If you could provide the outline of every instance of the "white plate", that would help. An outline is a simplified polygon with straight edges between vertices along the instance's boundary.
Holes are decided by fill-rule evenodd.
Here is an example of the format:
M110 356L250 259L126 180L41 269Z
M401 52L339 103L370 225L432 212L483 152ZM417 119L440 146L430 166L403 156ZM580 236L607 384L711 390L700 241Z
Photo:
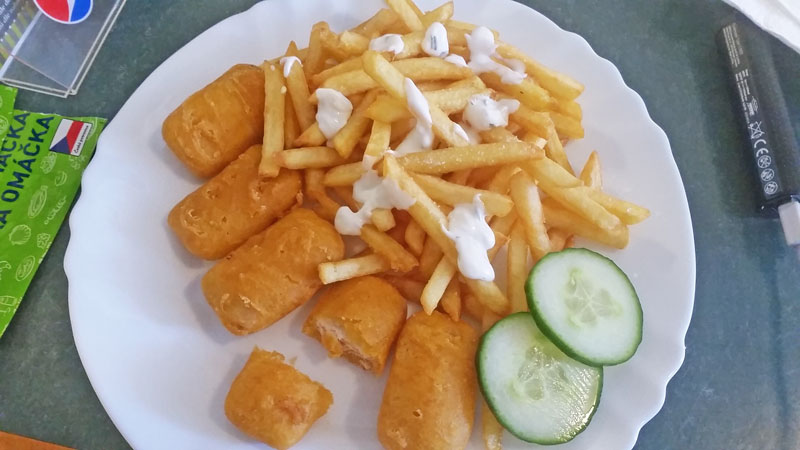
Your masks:
M319 344L299 332L309 304L267 329L246 337L233 337L220 324L200 292L199 279L210 265L188 256L167 228L165 217L172 206L199 184L168 151L160 135L161 122L181 101L238 62L257 63L282 52L290 38L305 46L312 23L326 19L335 31L355 25L383 6L378 0L270 0L219 23L190 42L156 69L128 100L101 137L97 154L83 177L83 192L70 221L72 235L65 262L69 283L70 311L75 341L88 376L107 412L129 443L137 449L255 449L264 447L240 434L223 416L223 402L229 385L255 344L297 358L296 367L325 384L334 394L334 405L313 427L296 448L379 448L374 427L386 376L377 379L342 360L329 360ZM600 151L608 191L651 208L652 218L632 228L630 246L624 251L603 250L630 275L640 294L644 311L644 338L637 354L627 364L607 369L601 404L589 428L563 449L631 449L641 428L663 405L667 382L679 368L684 356L684 339L693 306L695 265L692 230L685 193L665 134L649 117L642 99L625 85L616 67L595 54L583 38L562 30L539 13L511 1L460 0L456 6L456 19L484 24L501 32L502 37L549 65L578 77L587 87L580 99L585 115L586 138L567 146L572 161L580 168L591 149ZM524 447L520 442L508 437L508 448ZM433 1L420 1L422 7L433 8ZM480 448L477 431L471 447Z

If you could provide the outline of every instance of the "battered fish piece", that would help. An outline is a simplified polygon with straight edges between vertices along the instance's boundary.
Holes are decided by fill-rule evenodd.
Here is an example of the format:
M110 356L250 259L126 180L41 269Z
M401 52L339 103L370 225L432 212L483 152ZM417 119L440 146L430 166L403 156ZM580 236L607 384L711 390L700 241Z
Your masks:
M213 266L202 280L202 289L207 300L225 327L234 335L245 335L267 327L310 299L322 285L318 275L317 266L323 262L339 260L344 257L344 244L341 237L332 225L308 209L298 208L265 230L249 239L236 250Z
M324 415L333 401L333 396L324 386L284 362L284 357L281 353L262 350L256 347L252 352L247 362L232 384L225 401L225 413L229 421L244 433L279 450L287 449L298 442L306 433L317 419Z
M251 236L263 230L274 221L287 209L294 204L301 188L301 178L298 172L282 168L276 178L258 177L258 168L261 156L261 147L255 144L219 173L176 205L168 215L168 223L188 251L198 257L205 259L219 259L234 250Z
M429 316L420 311L408 319L399 337L394 359L384 393L378 419L378 436L381 443L386 449L437 449L448 450L465 448L470 436L474 419L476 388L474 361L478 335L471 327L462 321L455 322L445 315L435 311Z
M318 302L303 325L303 332L317 340L327 349L331 357L343 357L378 376L382 372L391 347L405 320L407 312L407 302L393 286L385 280L372 276L366 276L339 282L322 294Z
M239 64L234 66L213 82L189 97L165 119L162 128L162 135L167 145L192 173L203 178L211 177L219 172L245 150L262 140L264 123L264 73L259 67L246 64Z

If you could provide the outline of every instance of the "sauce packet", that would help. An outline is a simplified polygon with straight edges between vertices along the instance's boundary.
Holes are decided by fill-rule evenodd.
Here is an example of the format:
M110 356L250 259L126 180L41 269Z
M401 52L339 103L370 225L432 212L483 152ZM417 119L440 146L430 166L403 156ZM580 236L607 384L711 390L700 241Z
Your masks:
M0 84L0 133L3 138L0 147L0 338L5 331L17 309L37 269L45 256L69 210L78 190L82 173L94 152L98 137L106 123L105 119L89 117L69 117L12 109L17 90Z

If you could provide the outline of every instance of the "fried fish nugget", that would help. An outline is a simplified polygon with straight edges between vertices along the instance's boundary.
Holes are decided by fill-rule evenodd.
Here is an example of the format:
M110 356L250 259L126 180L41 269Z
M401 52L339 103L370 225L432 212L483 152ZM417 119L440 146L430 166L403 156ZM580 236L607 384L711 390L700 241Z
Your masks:
M167 145L193 174L206 178L215 175L244 151L262 140L264 121L264 74L260 67L238 63L213 82L190 96L165 119L162 128L162 135Z
M225 413L229 421L244 433L279 450L287 449L298 442L307 432L316 420L326 413L333 401L333 396L323 385L315 381L285 362L283 354L262 350L256 347L241 371L233 381L225 401Z
M343 356L353 363L377 375L382 372L391 347L405 320L407 311L407 302L393 286L384 280L371 275L347 280L336 284L322 294L318 302L303 325L303 332L317 340L327 349L331 357Z
M472 430L475 409L476 387L474 360L478 336L472 327L461 321L456 322L435 310L430 316L421 311L408 319L399 337L394 359L384 393L378 419L378 436L381 443L386 449L462 449L466 447Z
M287 209L294 204L301 187L301 180L298 172L282 168L279 176L272 178L259 177L258 168L261 155L260 145L254 145L219 173L185 198L174 207L168 217L168 223L188 251L202 259L219 259L234 250L251 236L263 230L274 221Z
M249 239L236 250L211 268L202 280L202 288L206 299L225 327L233 334L246 335L267 327L309 300L322 285L317 268L320 263L342 259L344 255L344 244L342 238L332 225L308 209L298 208L265 230Z

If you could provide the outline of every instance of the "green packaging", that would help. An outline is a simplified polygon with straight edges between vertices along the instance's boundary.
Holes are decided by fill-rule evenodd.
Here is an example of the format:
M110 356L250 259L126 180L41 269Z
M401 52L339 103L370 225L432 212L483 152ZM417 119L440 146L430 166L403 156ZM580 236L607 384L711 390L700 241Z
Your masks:
M37 269L42 261L67 214L79 187L82 173L94 152L98 137L106 123L105 119L85 117L67 117L12 109L17 90L0 85L0 128L3 138L0 148L0 338L4 333L17 309Z

